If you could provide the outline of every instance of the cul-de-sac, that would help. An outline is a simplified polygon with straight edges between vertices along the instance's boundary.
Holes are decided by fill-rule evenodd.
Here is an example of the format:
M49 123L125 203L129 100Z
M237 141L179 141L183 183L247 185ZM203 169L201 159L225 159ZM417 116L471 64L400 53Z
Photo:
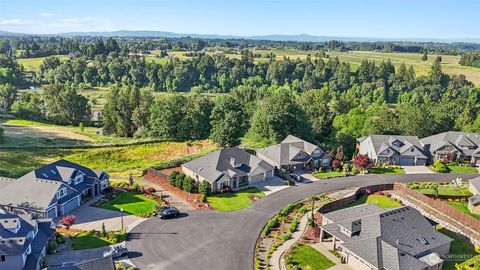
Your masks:
M480 269L480 36L478 31L480 2L465 0L382 1L234 0L84 1L19 0L0 3L0 270L466 270Z

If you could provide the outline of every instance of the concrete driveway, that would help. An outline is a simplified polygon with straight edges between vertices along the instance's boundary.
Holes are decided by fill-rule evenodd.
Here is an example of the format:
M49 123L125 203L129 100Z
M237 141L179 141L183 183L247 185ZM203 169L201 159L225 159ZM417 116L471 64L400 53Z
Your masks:
M178 269L187 270L192 269L241 270L254 268L254 250L257 238L266 222L277 212L290 203L310 196L329 191L344 189L361 185L382 184L398 182L431 181L443 181L460 177L464 179L470 179L476 176L471 174L411 174L407 175L364 175L341 178L329 179L291 187L281 190L253 203L247 208L233 212L199 211L187 212L188 216L176 219L162 220L155 218L150 219L136 226L127 237L127 246L132 255L131 261L142 270L157 269Z
M56 253L58 254L47 255L47 261L49 266L60 266L64 263L73 263L71 262L77 263L92 260L99 258L103 256L103 252L108 250L109 246L105 247L90 249L74 251L67 251Z
M73 229L88 230L101 230L102 226L103 222L107 231L116 230L120 230L122 227L122 216L120 212L105 209L91 206L87 205L82 205L69 213L76 216L76 223L72 227ZM123 228L127 230L147 219L124 213L123 216Z
M435 173L426 166L402 166L402 168L405 172L405 174L426 174Z
M253 186L264 192L265 196L267 196L284 189L290 187L284 184L284 180L280 178L275 176L275 177L265 181L253 184L252 186Z

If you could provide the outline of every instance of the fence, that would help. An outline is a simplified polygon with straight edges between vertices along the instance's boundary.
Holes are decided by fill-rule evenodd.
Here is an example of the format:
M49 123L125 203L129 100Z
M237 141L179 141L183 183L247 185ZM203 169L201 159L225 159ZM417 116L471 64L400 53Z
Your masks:
M157 176L165 179L168 179L168 175L159 170L153 169L154 168L149 168L147 171L148 174L151 175Z

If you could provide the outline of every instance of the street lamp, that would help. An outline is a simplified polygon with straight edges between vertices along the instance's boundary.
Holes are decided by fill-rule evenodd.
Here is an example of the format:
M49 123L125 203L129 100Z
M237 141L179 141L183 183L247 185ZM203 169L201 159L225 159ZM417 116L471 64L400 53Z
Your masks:
M123 232L123 226L124 228L123 223L123 215L124 209L122 208L120 209L121 213L121 229Z

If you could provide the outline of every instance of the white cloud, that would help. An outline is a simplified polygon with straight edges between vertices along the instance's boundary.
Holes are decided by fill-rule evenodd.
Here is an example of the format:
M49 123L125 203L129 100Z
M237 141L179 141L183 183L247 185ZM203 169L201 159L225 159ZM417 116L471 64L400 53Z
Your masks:
M55 13L47 12L43 12L37 15L40 17L51 17L55 16Z
M0 26L11 26L24 25L28 25L36 23L38 23L38 21L31 20L17 19L3 19L5 20L0 20Z
M67 29L70 31L98 31L113 30L113 24L110 20L105 18L89 17L79 17L75 18L68 18L60 19L57 21L47 24L46 27L53 28L63 29Z
M51 33L74 32L101 31L111 31L115 30L113 22L106 18L94 17L74 17L70 18L45 18L41 20L29 20L17 18L11 19L4 19L0 18L0 26L3 30L7 31L31 33L42 33L46 34Z

